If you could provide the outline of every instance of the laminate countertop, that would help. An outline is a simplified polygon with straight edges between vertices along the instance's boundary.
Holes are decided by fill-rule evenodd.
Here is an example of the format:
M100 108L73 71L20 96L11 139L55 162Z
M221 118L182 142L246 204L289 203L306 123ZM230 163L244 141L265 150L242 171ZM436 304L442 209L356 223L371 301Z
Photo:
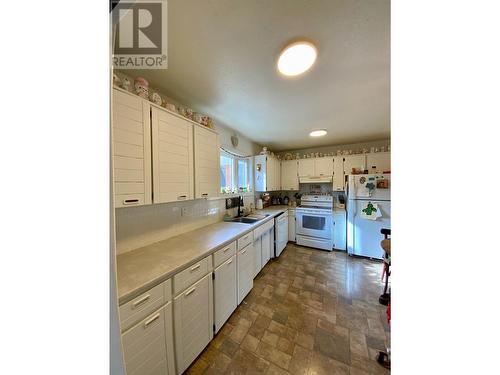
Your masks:
M288 206L272 206L261 210L256 210L257 214L269 214L270 216L256 223L250 224L227 222L220 222L199 228L165 240L116 256L118 297L120 305L127 302L204 258L245 234L253 230L289 208Z

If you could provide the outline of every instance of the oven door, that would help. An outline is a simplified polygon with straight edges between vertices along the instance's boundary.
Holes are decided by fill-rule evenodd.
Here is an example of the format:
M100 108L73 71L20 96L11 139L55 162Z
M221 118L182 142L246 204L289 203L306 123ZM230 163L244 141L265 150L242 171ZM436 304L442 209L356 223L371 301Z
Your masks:
M330 239L332 238L333 227L333 223L332 214L328 213L318 213L313 210L296 210L296 233L302 235L321 238Z

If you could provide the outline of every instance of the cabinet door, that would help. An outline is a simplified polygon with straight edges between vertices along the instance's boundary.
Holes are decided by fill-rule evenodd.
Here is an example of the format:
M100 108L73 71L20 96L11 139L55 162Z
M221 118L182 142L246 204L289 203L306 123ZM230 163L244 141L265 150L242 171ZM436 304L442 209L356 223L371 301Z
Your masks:
M332 176L333 174L334 165L333 161L333 157L323 157L325 158L320 158L314 159L315 163L315 175L318 176Z
M369 173L375 172L377 173L381 173L385 171L391 171L391 165L390 152L382 152L380 153L371 153L366 155L367 163L367 168L369 171Z
M213 311L212 277L210 273L189 288L183 293L176 297L174 301L174 327L175 349L177 368L177 373L182 374L193 361L203 350L210 341L213 335L212 326L213 317L211 311Z
M127 375L160 374L165 374L174 375L174 370L173 352L172 341L169 339L172 332L171 326L172 314L172 303L170 302L122 334L122 341L125 366Z
M217 134L210 130L198 126L194 126L194 151L195 181L195 198L202 198L215 197L219 195L220 183L220 173L219 169L220 157L219 143Z
M333 190L335 191L344 191L344 166L343 157L336 157L335 156L334 161Z
M314 176L315 174L315 162L313 158L308 158L310 159L299 159L298 162L298 176L301 177Z
M255 184L255 191L262 192L269 191L267 184L267 164L265 155L258 155L254 157L254 162Z
M293 210L289 210L288 221L288 240L291 241L295 242L296 241L295 230L296 230L295 225L296 221L295 220L295 211Z
M257 276L260 271L262 267L262 237L259 237L254 239L253 245L254 257L254 268L253 279Z
M281 166L281 177L282 175L281 184L283 190L299 190L298 171L298 160L288 160L286 161L282 161Z
M114 195L115 207L150 204L152 195L151 182L151 138L149 113L150 107L148 103L141 98L113 89L113 116L112 120L113 160Z
M262 235L261 243L262 247L262 263L261 268L263 268L271 258L271 254L272 244L273 240L271 236L271 230L269 230Z
M282 190L281 173L281 164L282 164L280 160L276 159L276 172L275 177L276 175L276 180L275 187L276 185L276 190Z
M363 172L366 168L366 158L364 154L361 155L354 155L344 156L344 163L343 161L344 173L347 175L352 174L352 169L355 168Z
M266 163L267 169L265 179L266 177L266 183L267 191L275 191L276 189L276 175L275 177L276 171L276 166L275 159L269 156L265 159L267 159Z
M251 243L242 250L237 254L238 278L238 306L253 287L254 264L253 253L253 243Z
M232 257L218 267L214 272L215 276L214 281L214 308L215 314L214 318L215 330L217 333L237 307L237 274L236 255L233 255Z
M164 203L190 199L194 198L193 142L193 125L187 121L160 109L156 108L152 108L152 140L153 162L153 181L154 203Z

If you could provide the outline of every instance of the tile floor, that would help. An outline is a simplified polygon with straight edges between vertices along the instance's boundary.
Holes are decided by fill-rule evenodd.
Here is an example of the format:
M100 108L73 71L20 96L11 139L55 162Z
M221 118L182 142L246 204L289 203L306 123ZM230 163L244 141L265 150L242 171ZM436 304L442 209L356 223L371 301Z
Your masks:
M382 264L358 258L352 258L341 252L327 252L289 244L279 259L269 262L254 281L253 289L208 346L187 371L188 374L288 374L303 375L344 374L348 375L385 374L390 372L376 363L374 358L379 349L384 349L391 339L386 317L386 308L377 302L382 290L381 276Z

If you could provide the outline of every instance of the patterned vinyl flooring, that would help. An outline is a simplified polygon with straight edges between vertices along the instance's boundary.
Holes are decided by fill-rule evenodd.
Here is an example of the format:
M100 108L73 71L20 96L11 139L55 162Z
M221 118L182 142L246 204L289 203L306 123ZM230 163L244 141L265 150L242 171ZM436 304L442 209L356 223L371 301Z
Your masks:
M378 350L384 350L390 341L390 333L386 315L386 308L377 302L383 288L381 280L382 263L348 256L342 252L326 252L289 243L285 250L279 258L268 263L254 281L253 289L208 346L185 373L192 374L242 374L347 375L390 374L374 360Z

